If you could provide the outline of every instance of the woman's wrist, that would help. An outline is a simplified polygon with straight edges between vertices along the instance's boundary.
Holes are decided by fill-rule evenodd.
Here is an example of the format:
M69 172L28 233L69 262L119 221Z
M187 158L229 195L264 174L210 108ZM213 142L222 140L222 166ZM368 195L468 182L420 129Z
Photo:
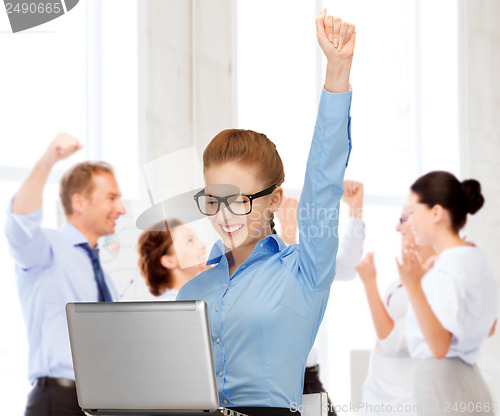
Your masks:
M362 205L353 204L349 206L349 216L352 217L362 219L363 209Z
M377 286L376 275L373 276L361 279L366 291L370 291L378 289L377 288Z
M352 59L347 59L340 62L334 62L328 61L327 65L326 74L325 84L324 86L325 90L331 93L344 93L349 91L349 79Z
M412 281L402 282L405 287L407 291L409 296L413 296L421 294L423 294L423 289L421 285L421 280L410 280Z

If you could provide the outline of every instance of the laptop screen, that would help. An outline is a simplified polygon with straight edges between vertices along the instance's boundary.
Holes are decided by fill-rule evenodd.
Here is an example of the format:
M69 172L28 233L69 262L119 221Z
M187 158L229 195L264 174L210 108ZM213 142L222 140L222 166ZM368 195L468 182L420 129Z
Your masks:
M128 410L184 409L195 410L212 410L218 408L219 403L214 368L207 308L204 301L180 301L168 302L155 301L147 302L68 303L66 309L79 405L84 409Z

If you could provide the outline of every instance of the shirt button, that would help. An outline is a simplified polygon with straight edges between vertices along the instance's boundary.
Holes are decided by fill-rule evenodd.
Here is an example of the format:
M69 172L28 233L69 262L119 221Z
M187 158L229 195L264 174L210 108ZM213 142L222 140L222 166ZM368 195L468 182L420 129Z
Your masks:
M260 243L260 247L262 248L263 247L263 243Z
M247 266L245 265L243 265L242 268L243 269Z
M223 400L223 403L226 404L229 402L227 400Z
M226 288L227 286L227 284L224 284L223 287Z
M218 305L215 309L216 311L220 311L218 310L220 309Z
M219 376L222 376L223 374L223 373L221 370L219 373Z
M216 341L218 343L220 343L220 338L217 338Z

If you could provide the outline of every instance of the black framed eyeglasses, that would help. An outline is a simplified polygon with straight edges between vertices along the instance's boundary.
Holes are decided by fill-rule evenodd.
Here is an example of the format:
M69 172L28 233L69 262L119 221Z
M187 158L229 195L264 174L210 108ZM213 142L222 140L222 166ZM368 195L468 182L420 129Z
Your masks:
M230 212L235 215L246 215L250 214L252 210L253 200L271 194L279 185L274 185L254 194L239 194L229 195L222 197L209 194L205 194L205 188L193 196L197 204L199 210L203 215L210 216L216 215L220 209L221 203L224 203Z

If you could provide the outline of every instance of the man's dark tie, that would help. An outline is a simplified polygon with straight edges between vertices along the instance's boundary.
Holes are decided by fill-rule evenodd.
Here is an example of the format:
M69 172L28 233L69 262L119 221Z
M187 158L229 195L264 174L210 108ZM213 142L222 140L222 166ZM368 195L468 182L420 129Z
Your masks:
M104 275L103 271L100 264L98 253L98 249L92 249L89 243L83 243L76 245L83 248L84 248L91 260L94 272L94 276L98 287L99 297L99 302L111 302L112 298L108 288L105 282Z

